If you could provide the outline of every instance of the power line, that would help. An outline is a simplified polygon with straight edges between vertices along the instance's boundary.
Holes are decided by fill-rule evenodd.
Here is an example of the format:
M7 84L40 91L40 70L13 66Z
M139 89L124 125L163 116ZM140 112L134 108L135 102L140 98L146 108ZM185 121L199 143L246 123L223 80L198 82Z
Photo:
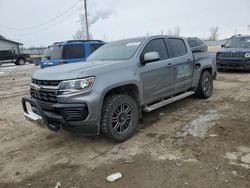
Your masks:
M42 29L41 29L37 31L26 33L24 33L20 35L18 35L19 37L31 35L40 33L48 30L54 27L60 23L64 21L77 13L79 12L74 12L72 13L60 20L59 20L52 25L47 26Z
M0 25L0 27L1 27L11 30L29 30L43 26L48 24L59 18L74 8L81 2L81 0L79 1L71 7L60 14L47 21L40 24L29 27L18 28L14 27L4 26L6 25Z

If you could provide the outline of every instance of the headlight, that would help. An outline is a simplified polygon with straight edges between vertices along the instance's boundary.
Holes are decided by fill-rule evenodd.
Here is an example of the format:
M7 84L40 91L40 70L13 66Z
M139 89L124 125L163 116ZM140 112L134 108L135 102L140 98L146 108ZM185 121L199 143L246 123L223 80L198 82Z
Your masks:
M248 58L250 58L250 53L245 53L245 57Z
M59 94L66 94L71 93L80 92L84 91L89 90L91 89L94 83L95 78L94 77L90 77L88 78L72 80L63 81L61 82L59 90Z

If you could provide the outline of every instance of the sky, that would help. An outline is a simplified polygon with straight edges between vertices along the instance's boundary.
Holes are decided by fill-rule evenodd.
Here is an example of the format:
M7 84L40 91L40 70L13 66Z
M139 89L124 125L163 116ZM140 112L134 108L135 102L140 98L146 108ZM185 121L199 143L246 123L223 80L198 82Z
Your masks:
M180 27L180 35L185 37L192 36L196 36L204 39L208 38L211 27L219 27L218 38L222 39L238 33L245 34L250 34L250 15L249 10L250 4L250 0L153 0L88 0L89 19L93 23L90 27L90 31L94 39L99 39L109 41L140 36L150 35L167 34L176 27ZM9 39L21 42L26 47L37 46L47 46L56 41L63 41L72 39L74 34L81 26L79 16L84 11L82 2L78 0L0 0L0 34ZM64 14L61 14L75 5L76 6Z

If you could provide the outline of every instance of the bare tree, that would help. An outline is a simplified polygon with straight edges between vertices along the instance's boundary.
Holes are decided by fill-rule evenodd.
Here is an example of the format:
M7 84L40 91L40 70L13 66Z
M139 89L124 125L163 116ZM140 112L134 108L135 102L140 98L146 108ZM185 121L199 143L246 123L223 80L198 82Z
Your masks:
M209 39L212 40L216 40L218 37L218 27L211 27L210 30L210 35Z
M167 31L168 35L173 35L173 33L172 29L168 28L168 33Z
M76 40L85 40L87 38L85 30L81 29L80 29L77 31L76 32L73 36L73 39Z
M174 29L174 30L170 28L168 28L168 32L167 33L168 35L172 35L179 36L180 34L180 27L178 26L177 25Z
M174 35L179 36L180 34L180 27L178 26L176 26L174 30Z

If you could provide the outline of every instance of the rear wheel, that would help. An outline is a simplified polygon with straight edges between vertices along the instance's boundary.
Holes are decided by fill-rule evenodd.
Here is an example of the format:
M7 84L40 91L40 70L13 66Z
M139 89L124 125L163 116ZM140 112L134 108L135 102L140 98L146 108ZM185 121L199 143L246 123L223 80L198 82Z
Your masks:
M213 92L213 80L211 75L208 71L204 71L201 75L198 87L196 93L198 97L206 99L211 97L211 96Z
M101 126L101 130L104 135L113 140L117 142L122 142L126 140L132 136L135 132L138 124L138 106L136 101L132 98L130 96L117 94L118 95L111 95L109 96L105 99L102 113Z
M16 61L16 65L24 65L26 62L24 58L20 58Z

